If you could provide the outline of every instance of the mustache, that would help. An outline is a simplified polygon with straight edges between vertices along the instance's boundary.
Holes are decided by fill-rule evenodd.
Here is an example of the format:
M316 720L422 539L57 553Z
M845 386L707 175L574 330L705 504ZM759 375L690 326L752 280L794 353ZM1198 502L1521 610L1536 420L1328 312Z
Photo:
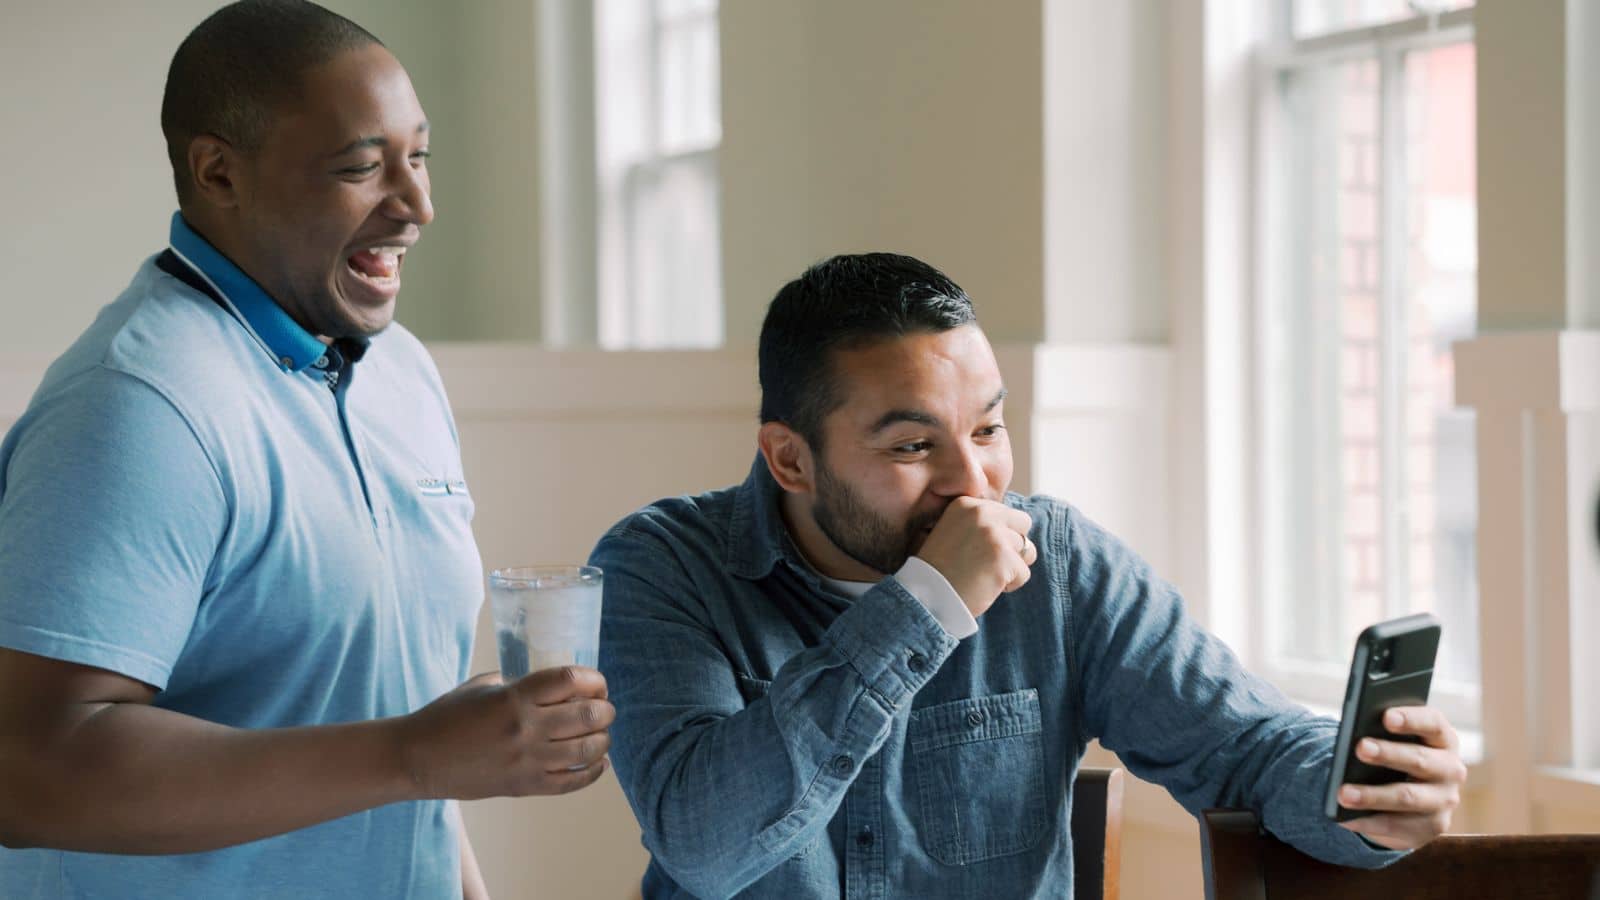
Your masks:
M947 506L939 509L911 517L907 525L907 534L915 535L923 531L928 530L935 526L942 517Z

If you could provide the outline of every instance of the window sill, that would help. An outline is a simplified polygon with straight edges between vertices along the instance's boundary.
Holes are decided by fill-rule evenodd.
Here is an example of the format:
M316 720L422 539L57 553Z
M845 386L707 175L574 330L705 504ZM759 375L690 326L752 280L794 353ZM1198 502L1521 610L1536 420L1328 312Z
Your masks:
M1537 769L1533 778L1532 792L1536 807L1560 811L1569 817L1585 819L1593 823L1600 809L1600 770L1545 766ZM1587 827L1598 827L1592 824Z

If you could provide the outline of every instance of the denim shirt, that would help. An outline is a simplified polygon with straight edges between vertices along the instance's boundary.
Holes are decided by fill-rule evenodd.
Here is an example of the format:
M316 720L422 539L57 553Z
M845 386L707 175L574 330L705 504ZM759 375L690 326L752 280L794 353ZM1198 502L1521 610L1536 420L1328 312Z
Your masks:
M891 576L854 601L828 589L793 547L778 511L779 490L759 456L744 485L696 496L662 500L621 521L599 542L590 561L606 570L600 663L617 710L610 757L653 857L642 885L646 899L694 897L853 898L1071 897L1072 865L1069 816L1073 779L1087 741L1098 738L1137 776L1163 785L1192 813L1219 806L1252 808L1275 835L1326 861L1372 868L1398 858L1325 820L1320 811L1337 723L1314 716L1244 669L1228 648L1186 616L1180 596L1129 549L1064 502L1009 494L1005 502L1030 514L1039 555L1027 585L998 599L970 638L958 642Z

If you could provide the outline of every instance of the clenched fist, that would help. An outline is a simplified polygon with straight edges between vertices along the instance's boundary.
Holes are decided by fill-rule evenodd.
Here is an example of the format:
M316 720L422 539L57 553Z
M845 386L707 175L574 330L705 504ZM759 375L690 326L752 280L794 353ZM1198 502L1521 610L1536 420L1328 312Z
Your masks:
M1002 593L1016 590L1029 580L1031 566L1037 558L1037 549L1028 537L1032 522L1030 515L997 502L970 497L958 497L949 504L916 555L940 572L955 590L975 618L982 616Z

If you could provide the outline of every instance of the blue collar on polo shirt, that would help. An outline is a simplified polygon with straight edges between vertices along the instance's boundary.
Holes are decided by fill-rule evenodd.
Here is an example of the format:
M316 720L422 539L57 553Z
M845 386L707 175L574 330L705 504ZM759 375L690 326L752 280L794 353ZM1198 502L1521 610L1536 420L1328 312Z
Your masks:
M297 373L325 355L328 347L299 325L248 275L187 224L180 213L173 214L169 242L174 253L214 287L237 317L285 371Z

